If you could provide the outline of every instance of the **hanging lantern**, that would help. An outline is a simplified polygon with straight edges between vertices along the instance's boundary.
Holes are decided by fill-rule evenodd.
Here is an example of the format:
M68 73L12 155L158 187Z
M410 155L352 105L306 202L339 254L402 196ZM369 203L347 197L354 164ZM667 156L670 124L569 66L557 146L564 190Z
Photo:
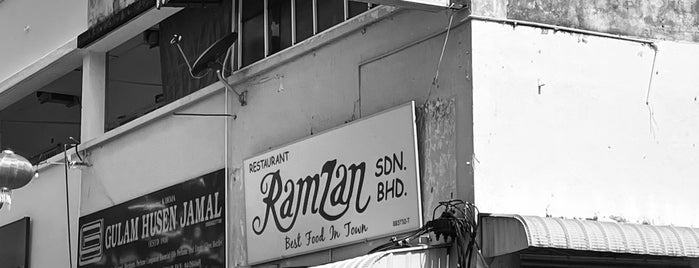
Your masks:
M27 159L9 150L5 150L0 153L0 208L5 204L11 205L11 194L12 190L20 188L28 184L35 175L35 171L32 165Z

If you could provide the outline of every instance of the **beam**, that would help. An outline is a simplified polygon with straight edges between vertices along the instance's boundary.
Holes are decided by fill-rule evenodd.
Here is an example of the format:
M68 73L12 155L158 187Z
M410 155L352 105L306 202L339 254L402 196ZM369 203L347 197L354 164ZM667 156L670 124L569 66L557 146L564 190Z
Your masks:
M81 141L87 141L100 136L104 133L105 123L105 104L107 55L103 52L88 52L83 59L82 85L81 130Z

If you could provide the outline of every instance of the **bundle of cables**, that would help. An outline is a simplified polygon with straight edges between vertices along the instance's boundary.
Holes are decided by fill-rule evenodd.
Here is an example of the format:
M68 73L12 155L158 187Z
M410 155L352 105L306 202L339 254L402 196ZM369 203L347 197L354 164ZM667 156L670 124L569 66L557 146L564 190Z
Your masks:
M470 267L471 263L474 246L478 246L475 239L477 234L478 226L477 216L479 212L476 206L471 203L456 199L446 201L442 201L433 211L432 220L427 222L423 227L410 234L400 238L392 237L390 242L379 246L368 252L371 253L398 248L411 247L411 240L433 231L437 240L444 236L445 242L451 241L457 247L458 257L457 263L459 267ZM442 210L441 215L435 219L436 211L441 208Z

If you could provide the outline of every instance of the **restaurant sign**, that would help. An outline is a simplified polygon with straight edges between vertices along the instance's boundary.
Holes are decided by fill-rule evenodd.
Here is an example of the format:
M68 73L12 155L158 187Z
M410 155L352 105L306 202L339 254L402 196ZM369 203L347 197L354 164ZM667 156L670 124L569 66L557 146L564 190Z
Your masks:
M244 161L246 219L248 263L253 264L325 249L381 236L414 230L422 226L421 208L418 172L414 103L413 102L381 113L250 158Z
M223 169L131 200L120 204L79 218L78 267L101 267L118 268L141 267L185 268L204 267L225 267L225 178Z

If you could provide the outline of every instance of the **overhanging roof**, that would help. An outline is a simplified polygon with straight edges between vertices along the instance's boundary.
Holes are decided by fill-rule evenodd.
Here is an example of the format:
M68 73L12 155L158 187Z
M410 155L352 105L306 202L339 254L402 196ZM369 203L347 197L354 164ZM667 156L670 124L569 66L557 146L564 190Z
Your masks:
M83 55L76 45L76 39L73 39L40 58L33 63L7 78L0 81L0 110L4 109L28 95L57 79L76 68L80 67Z
M482 218L482 247L484 257L493 257L519 251L530 247L563 249L633 254L695 258L699 257L699 229L686 227L662 226L631 224L622 224L614 222L605 222L516 215L490 215Z
M79 35L77 39L77 44L78 48L90 51L99 52L107 52L122 43L137 35L168 17L182 10L182 8L176 7L170 7L158 9L155 8L155 1L147 1L143 0L134 2L125 8L111 15L106 19L92 26L86 31Z

